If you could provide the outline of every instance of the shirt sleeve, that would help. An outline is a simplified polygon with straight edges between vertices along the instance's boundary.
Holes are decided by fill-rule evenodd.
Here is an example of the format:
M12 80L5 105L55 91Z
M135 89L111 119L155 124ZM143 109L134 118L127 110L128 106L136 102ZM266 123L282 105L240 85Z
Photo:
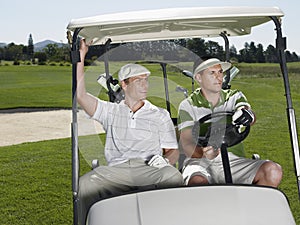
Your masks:
M175 127L170 117L168 112L166 110L162 110L161 119L159 125L160 144L161 148L172 149L178 149L178 145L176 136Z
M187 100L185 100L181 102L179 106L178 119L178 130L183 130L181 129L192 127L194 124L194 119L191 112L192 111L192 107Z
M248 101L246 97L241 91L237 91L236 96L235 110L239 109L241 107L246 107L251 108L251 106Z
M105 131L106 129L107 131L107 117L109 108L108 106L109 102L98 99L97 106L96 110L92 118L93 119L101 123Z

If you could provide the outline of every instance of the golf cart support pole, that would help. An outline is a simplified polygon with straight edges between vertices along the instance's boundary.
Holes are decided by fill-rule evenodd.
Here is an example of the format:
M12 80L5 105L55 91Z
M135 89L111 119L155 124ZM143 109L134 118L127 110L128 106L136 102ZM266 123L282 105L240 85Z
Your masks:
M220 36L223 38L225 42L225 53L226 61L229 62L230 60L229 42L228 38L226 34L226 32L222 32L221 31ZM230 70L227 70L226 73L225 81L222 85L222 89L230 89L229 80L230 82Z
M77 112L77 99L76 95L77 83L77 63L80 62L79 45L80 45L78 37L78 34L81 29L75 29L72 40L71 47L71 51L72 73L72 122L71 126L72 144L72 182L73 204L73 224L78 225L78 200L79 180L79 158L78 135Z
M221 154L223 166L224 171L225 183L227 184L231 184L233 183L229 160L227 148L226 144L222 143L221 148Z
M287 111L288 121L290 136L294 159L295 169L297 179L298 191L298 195L300 201L300 161L299 148L297 130L296 124L295 113L292 105L292 101L288 76L288 72L287 67L285 54L284 50L286 49L286 38L282 37L281 23L277 17L271 17L271 18L274 22L276 26L277 37L276 42L276 47L278 54L281 69L284 81L285 92L287 107Z
M162 68L163 72L164 82L165 91L166 99L166 104L167 110L171 116L171 110L169 97L168 84L167 76L166 67L167 64L162 62L160 64Z
M114 102L115 98L114 97L114 93L110 85L109 78L110 80L109 67L107 51L110 45L111 41L111 39L109 39L105 42L104 47L104 62L106 78L106 83L108 90L109 101L112 102Z
M226 144L222 143L221 148L221 154L224 172L224 175L226 184L231 184L233 183L229 160L227 148ZM221 32L220 35L224 40L225 41L225 45L226 61L228 62L230 61L229 42L226 32ZM227 70L226 73L225 81L222 85L222 89L230 89L229 80L230 82L230 70Z

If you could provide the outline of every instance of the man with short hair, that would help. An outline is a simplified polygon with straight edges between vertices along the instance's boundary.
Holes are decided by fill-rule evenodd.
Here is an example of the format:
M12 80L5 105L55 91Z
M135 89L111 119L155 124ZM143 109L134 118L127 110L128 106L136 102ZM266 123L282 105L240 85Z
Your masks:
M201 87L196 89L188 98L182 101L179 107L179 117L178 128L180 132L180 142L187 157L184 163L183 172L184 181L186 185L197 185L221 183L225 183L225 179L220 151L220 147L212 146L209 144L202 146L197 145L195 138L192 131L195 124L200 119L209 114L218 112L233 111L232 123L238 125L249 126L255 123L255 116L246 98L242 92L237 90L222 90L223 72L230 68L231 64L227 62L222 62L218 59L212 58L202 62L194 71L194 78ZM265 185L277 188L282 178L282 169L278 164L268 160L253 160L238 156L228 151L228 154L233 183L242 184L250 184Z
M183 181L182 176L178 170L172 166L178 160L179 154L177 141L174 126L168 112L164 109L155 106L146 100L148 88L148 77L151 72L139 64L128 64L122 67L119 72L119 79L126 98L118 104L101 100L87 93L85 88L84 73L84 59L88 50L88 45L85 40L81 40L80 47L80 56L82 61L77 64L77 98L78 102L89 116L102 124L106 134L105 155L108 166L100 166L89 172L81 177L79 183L79 220L81 224L85 224L87 213L92 204L104 198L135 190L157 187L173 187L183 185Z

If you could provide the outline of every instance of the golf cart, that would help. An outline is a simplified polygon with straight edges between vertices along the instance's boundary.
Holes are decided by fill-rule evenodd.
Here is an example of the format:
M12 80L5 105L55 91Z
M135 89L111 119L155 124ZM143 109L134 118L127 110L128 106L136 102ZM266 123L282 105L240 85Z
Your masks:
M72 184L73 196L74 224L78 224L78 212L77 208L79 184L79 149L77 116L78 112L76 97L76 64L80 60L78 48L80 38L85 38L88 42L93 39L93 45L102 45L106 52L99 61L103 61L106 84L110 101L119 101L123 96L115 89L116 83L110 74L111 70L108 61L116 61L116 56L124 52L129 52L123 60L128 61L132 60L135 48L126 48L126 43L143 43L149 41L174 40L188 38L198 38L223 37L225 42L226 60L229 61L229 41L227 37L245 35L251 33L251 28L269 21L274 21L277 36L276 43L284 83L290 136L294 159L299 195L300 197L300 164L298 140L294 111L291 98L285 54L286 39L282 37L281 24L280 18L284 16L283 12L278 8L228 7L220 7L196 8L182 8L164 9L110 14L72 20L68 26L68 39L71 46L73 84L72 89ZM142 191L114 197L100 201L94 204L89 211L87 223L91 225L124 224L136 225L157 224L171 225L182 224L232 224L281 224L290 225L295 224L289 205L284 193L274 188L249 185L236 185L232 184L230 169L227 154L227 142L222 140L222 155L226 184L195 187L183 187ZM176 118L172 112L169 95L171 91L166 69L167 64L173 64L174 59L169 60L150 60L151 63L160 63L163 74L162 82L164 86L166 107L172 117ZM192 67L186 68L188 64L177 65L188 77ZM230 81L230 73L227 73L223 87L228 89ZM185 56L187 60L194 60L194 54ZM118 48L109 48L113 44L120 44ZM147 49L151 54L152 45ZM109 51L117 51L110 56ZM183 51L175 51L182 55ZM193 218L196 214L198 219ZM173 120L176 126L176 119Z

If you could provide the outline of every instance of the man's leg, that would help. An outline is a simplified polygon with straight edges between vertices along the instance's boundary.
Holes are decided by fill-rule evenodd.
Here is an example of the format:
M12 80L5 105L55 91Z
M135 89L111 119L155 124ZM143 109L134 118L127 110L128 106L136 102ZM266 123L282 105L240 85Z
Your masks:
M85 225L86 218L89 210L92 205L102 199L126 192L132 190L133 188L129 186L126 182L120 182L120 179L115 178L119 176L122 177L124 181L128 180L128 175L127 177L126 169L122 169L113 167L101 166L80 177L79 184L79 200L78 205L79 209L79 222L81 225Z
M209 183L206 177L199 175L195 175L191 177L188 182L188 186L192 186L203 185L209 184Z
M266 162L262 164L257 172L255 177L253 181L253 184L270 186L273 187L278 187L281 181L283 172L282 173L282 169L280 165L274 162L270 161L266 161Z
M214 183L210 173L211 172L209 168L211 163L209 162L211 161L204 158L199 158L195 159L190 159L186 164L183 169L182 176L183 174L184 183L189 186L204 185L211 183Z
M81 217L80 220L84 223L89 209L94 203L104 198L135 190L143 190L152 189L156 187L170 187L181 186L183 182L180 172L172 166L167 166L159 169L154 167L149 166L142 160L134 159L115 166L100 166L81 177L79 185L79 213Z
M154 188L158 188L173 187L182 186L183 184L183 179L181 173L174 167L170 165L167 165L163 167L150 166L146 163L140 160L134 159L129 161L131 168L131 170L130 177L133 185L138 187L151 186Z

